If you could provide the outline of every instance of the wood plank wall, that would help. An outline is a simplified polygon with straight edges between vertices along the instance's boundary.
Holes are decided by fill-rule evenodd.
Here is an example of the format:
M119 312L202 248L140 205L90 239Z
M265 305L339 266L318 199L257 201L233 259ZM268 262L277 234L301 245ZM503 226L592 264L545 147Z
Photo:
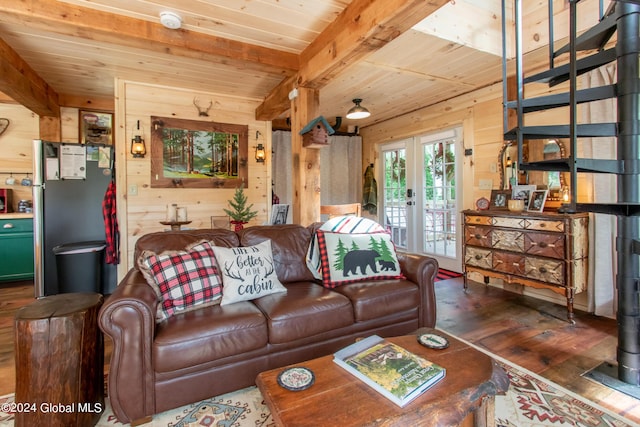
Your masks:
M32 140L39 138L39 116L19 104L0 104L0 117L10 119L9 128L0 136L0 173L0 188L12 189L13 211L17 211L18 202L23 199L32 200L32 191L31 187L21 185L20 181L33 171ZM5 184L6 179L11 175L4 172L12 172L16 182L12 185Z
M150 154L143 159L134 159L129 152L132 132L138 120L143 131L148 153L150 152L150 116L168 117L193 120L211 121L249 126L248 151L248 186L244 192L259 214L249 225L261 224L267 221L271 204L271 123L255 120L255 111L261 100L240 98L210 93L200 93L179 89L118 80L116 99L116 152L118 205L121 233L128 238L122 240L122 262L119 269L119 276L125 273L131 265L135 242L141 235L168 229L159 222L166 219L167 204L174 203L186 207L191 228L210 228L212 215L222 215L229 199L233 197L234 189L151 188ZM256 143L264 144L267 155L266 163L256 163L254 155ZM208 117L199 117L193 101L197 97L201 106L214 102ZM137 187L137 195L126 194L131 185Z

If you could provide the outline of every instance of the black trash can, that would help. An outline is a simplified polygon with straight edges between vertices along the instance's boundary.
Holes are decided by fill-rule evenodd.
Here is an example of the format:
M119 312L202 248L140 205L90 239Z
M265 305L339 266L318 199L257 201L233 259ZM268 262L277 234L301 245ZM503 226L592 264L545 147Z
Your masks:
M59 293L88 292L92 292L101 293L102 287L102 270L104 256L104 252L106 245L106 241L88 241L64 244L54 247L53 251L56 261L58 288Z

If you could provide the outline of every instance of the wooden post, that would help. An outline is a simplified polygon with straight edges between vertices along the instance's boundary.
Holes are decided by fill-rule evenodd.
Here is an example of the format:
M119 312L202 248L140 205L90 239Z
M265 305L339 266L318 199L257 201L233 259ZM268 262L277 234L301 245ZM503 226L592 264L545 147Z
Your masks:
M44 116L40 116L39 123L39 131L40 139L47 141L61 141L61 124L60 117Z
M292 146L293 214L293 222L298 224L307 225L320 220L320 154L319 149L303 148L303 136L299 134L306 124L318 116L319 104L319 90L299 87L297 97L291 101L291 132Z

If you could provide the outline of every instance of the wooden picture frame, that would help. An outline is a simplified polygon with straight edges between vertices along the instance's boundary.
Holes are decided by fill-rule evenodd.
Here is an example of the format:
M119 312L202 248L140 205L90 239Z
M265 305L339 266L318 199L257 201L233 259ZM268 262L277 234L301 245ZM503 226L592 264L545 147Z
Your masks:
M248 126L232 124L151 116L151 188L227 188L248 187Z
M542 212L544 208L546 199L548 194L548 190L534 190L531 195L527 210L530 211Z
M96 144L113 145L114 114L109 112L85 110L79 110L79 142L82 144L86 144L91 143Z
M495 210L508 210L508 202L511 198L511 190L491 190L490 209Z
M524 207L528 206L532 193L537 189L536 185L515 185L512 189L512 194L511 199L520 199L524 200Z

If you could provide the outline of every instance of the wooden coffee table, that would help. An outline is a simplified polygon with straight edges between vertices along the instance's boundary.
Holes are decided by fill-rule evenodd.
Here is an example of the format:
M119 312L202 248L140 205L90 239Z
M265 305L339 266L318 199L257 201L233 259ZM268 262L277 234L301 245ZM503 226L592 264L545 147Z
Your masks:
M433 332L447 337L450 343L449 347L443 350L435 350L421 346L414 335L389 338L389 340L446 368L448 373L444 379L402 409L333 362L333 355L319 358L290 366L303 366L313 371L316 381L310 388L300 391L290 391L280 386L277 381L278 375L285 367L259 373L256 382L277 425L288 426L308 426L333 425L342 427L379 425L390 426L428 425L465 426L495 426L494 405L495 394L507 392L509 380L504 370L489 356L440 331L423 328L418 333Z

